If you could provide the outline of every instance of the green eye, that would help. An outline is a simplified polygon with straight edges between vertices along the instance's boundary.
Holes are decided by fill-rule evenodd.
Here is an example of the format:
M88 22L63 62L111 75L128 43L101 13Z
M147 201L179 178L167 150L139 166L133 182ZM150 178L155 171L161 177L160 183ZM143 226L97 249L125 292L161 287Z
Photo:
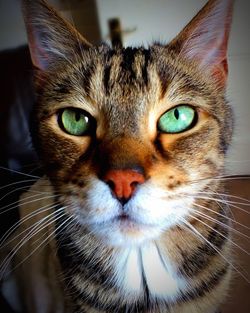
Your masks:
M192 107L185 105L180 105L176 107L163 114L160 118L158 122L158 129L163 132L166 133L179 133L186 130L191 127L194 123L196 118L196 112Z
M82 136L87 134L90 128L91 124L90 118L87 113L86 113L82 110L68 108L70 109L65 109L60 113L59 118L59 124L63 130L71 135L78 136Z

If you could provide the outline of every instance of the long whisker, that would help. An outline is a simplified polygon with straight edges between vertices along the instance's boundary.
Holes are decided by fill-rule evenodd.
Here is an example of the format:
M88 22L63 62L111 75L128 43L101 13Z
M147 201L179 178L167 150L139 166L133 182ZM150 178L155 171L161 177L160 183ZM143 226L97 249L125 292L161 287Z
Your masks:
M228 225L223 223L224 222L219 221L216 219L203 213L199 211L200 212L196 211L193 211L193 213L199 214L201 217L206 218L206 219L211 221L223 227L240 236L245 237L248 241L250 238L248 235L247 235L232 227Z
M28 183L37 181L37 179L26 179L28 180L23 180L14 182L3 186L1 188L0 186L0 190L1 190L8 187L14 186L20 184Z
M46 196L34 199L37 195L28 197L25 199L32 198L33 200L23 202L19 203L19 201L17 201L11 204L13 206L3 210L1 209L8 207L9 205L5 207L1 208L0 215L10 211L17 206L14 204L19 204L19 207L21 207L25 205L29 204L43 200L47 200L53 198L54 198L58 195L55 194L48 196Z
M197 237L204 241L216 251L226 262L227 263L242 277L245 278L243 279L249 283L250 283L250 281L246 276L242 274L240 270L229 261L210 241L206 238L193 226L187 221L185 220L181 221L188 227L186 228L190 230L192 234L196 234Z
M225 204L227 205L230 204L230 206L236 208L241 211L245 213L250 214L250 212L234 204L238 204L248 206L248 204L234 202L227 200L223 200L216 198L211 197L197 196L196 199L207 200L209 200ZM185 195L188 197L193 197L190 195Z
M33 251L29 254L20 262L13 268L12 267L12 271L13 271L20 266L28 259L41 247L55 234L55 230L53 230L48 237L45 233L46 237ZM55 221L59 219L63 214L64 216L64 212L60 212L61 214L55 218L49 221L42 230L47 227L54 223L55 223ZM71 215L69 218L60 225L58 226L60 227L64 225L71 217ZM29 240L31 239L29 238L25 243ZM36 231L36 233L35 236L37 233ZM19 247L18 250L20 249ZM7 265L8 266L9 262ZM5 270L7 267L4 269ZM16 252L15 253L16 255Z
M40 177L35 175L32 175L25 173L15 170L11 169L1 166L0 165L0 169L14 173L29 177L36 178L38 179L42 177Z
M223 181L241 180L249 180L250 178L250 176L244 175L239 176L235 175L227 175L223 176L216 176L212 178L212 179L216 181L216 180Z
M204 206L196 203L192 203L197 207L202 208L213 213L217 214L217 215L222 217L232 222L233 223L234 223L248 230L250 230L250 227L247 226L231 218L226 215L222 214Z
M76 219L75 217L71 216L69 216L65 221L58 226L54 228L53 234L55 234L57 232L59 234L63 231L65 227L63 228L58 232L58 231L61 227L62 226L64 225L68 227L71 223L72 224L72 228L74 227L74 223L73 223ZM47 233L44 234L33 242L32 241L32 245L34 245L38 242L41 241L42 238L45 237L48 239L50 238L53 239L52 237L47 235ZM54 222L62 217L65 213L63 214L61 214L60 217L55 220L54 221ZM69 220L70 222L70 223L66 225L65 225ZM51 240L48 240L48 244L50 241ZM52 221L51 225L53 223Z
M216 192L211 190L210 186L207 187L210 189L210 196L212 191L212 195L215 194L220 198L221 198L221 200L225 199L226 195L227 194L223 194L216 191ZM230 206L228 205L226 205L227 211L228 209L230 213L233 218L233 220L237 221L236 220L236 219L232 210ZM224 210L224 208L222 203L217 202L217 204L222 210L223 212Z
M35 236L36 233L43 229L47 222L53 220L55 212L52 212L52 213L43 218L39 221L32 225L31 230L22 238L21 242L18 242L6 257L3 261L0 267L1 268L3 268L4 264L14 256L20 248L34 236ZM17 238L20 236L18 235L16 238ZM0 272L2 272L1 269Z
M11 207L11 209L15 208L17 205L20 206L20 204L24 201L28 199L37 197L37 194L32 194L34 195L28 196L26 197L13 202L7 205L1 207L0 210L0 214L2 213L6 213L2 211L5 209Z
M197 194L203 194L207 195L206 194L210 195L215 194L223 197L230 198L239 199L237 200L246 201L244 202L243 203L229 200L230 202L231 203L247 205L250 205L250 200L245 198L230 194L221 193L215 192L211 193L213 192L199 191L201 192L197 192Z
M54 208L58 206L58 203L57 203L52 206L51 207L51 203L48 204L26 215L19 221L14 224L0 239L0 248L2 248L9 244L11 242L15 240L25 232L34 226L34 224L27 228L23 231L21 232L15 237L9 240L8 241L7 243L3 245L3 242L17 229L23 224L32 218L37 216L40 214L53 209ZM41 221L39 220L37 223L38 223Z
M189 215L194 219L198 221L210 229L214 231L220 235L222 237L226 239L235 246L242 251L248 255L250 255L250 253L240 246L233 241L231 239L224 235L220 232L198 218L196 217L191 214ZM198 216L205 217L201 215L197 212L194 212L194 214L197 214Z
M65 207L63 207L55 211L45 217L38 222L33 225L33 228L29 231L27 235L25 235L21 242L17 243L15 246L5 258L2 263L0 267L1 278L3 278L3 274L4 275L6 270L12 259L16 254L30 239L43 230L49 225L54 222L65 213L64 212ZM54 218L56 217L53 215L59 215L59 217Z
M8 196L18 191L23 190L27 190L27 187L29 186L23 186L18 188L17 188L13 190L12 190L4 195L4 196L0 198L0 201L7 197Z
M219 175L217 176L212 176L196 179L189 181L189 184L194 184L199 183L203 181L225 181L230 180L228 181L237 180L243 179L248 180L250 179L250 176L246 175L239 175L241 176L235 175Z

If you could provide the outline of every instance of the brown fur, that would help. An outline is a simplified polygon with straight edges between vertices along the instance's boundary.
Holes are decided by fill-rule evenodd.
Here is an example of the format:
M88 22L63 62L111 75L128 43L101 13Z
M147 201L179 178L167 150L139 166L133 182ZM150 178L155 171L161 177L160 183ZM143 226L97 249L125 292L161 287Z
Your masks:
M93 47L65 22L43 1L30 1L26 0L24 10L33 61L37 69L37 103L34 114L34 141L50 181L62 204L74 203L76 197L81 207L91 214L91 208L85 208L87 193L92 187L90 183L92 178L103 180L105 173L111 169L141 169L147 182L167 191L169 200L184 196L182 188L190 186L194 194L198 191L220 192L224 189L219 182L214 182L212 178L223 174L223 165L226 151L232 136L232 112L225 99L225 82L227 73L226 50L232 7L232 2L228 5L222 54L218 63L200 69L199 58L191 59L186 56L189 52L186 42L201 23L221 1L210 1L176 39L166 46L156 44L147 49L118 48L114 50L105 45ZM150 313L169 312L173 313L212 312L221 304L226 293L231 269L226 261L231 255L228 229L215 222L229 223L220 206L212 200L199 199L195 201L201 214L205 214L211 219L197 220L191 216L186 219L206 240L201 239L185 227L177 225L164 231L156 240L163 255L167 255L179 274L187 279L190 290L175 301L153 301L146 292L141 298L125 297L117 286L104 280L114 276L113 259L122 248L105 245L102 240L89 232L87 227L77 225L67 230L62 238L58 238L59 246L58 254L66 281L64 293L72 294L71 312L146 312ZM180 104L188 104L196 109L198 119L196 124L187 131L175 134L160 133L156 123L163 113ZM88 136L72 136L64 132L57 122L59 110L68 107L79 108L89 113L96 121L96 130ZM45 28L47 47L40 47L36 40L39 27ZM127 236L134 238L140 237L141 230L131 229ZM74 216L75 212L73 206L66 209L66 214ZM95 216L102 214L106 209L95 207ZM68 240L76 247L67 250ZM49 47L56 49L60 54L54 53ZM210 241L216 248L211 247L205 240ZM61 240L66 246L65 250L60 245ZM49 56L42 55L43 48ZM68 258L67 253L72 253L72 259ZM74 250L77 257L74 261Z

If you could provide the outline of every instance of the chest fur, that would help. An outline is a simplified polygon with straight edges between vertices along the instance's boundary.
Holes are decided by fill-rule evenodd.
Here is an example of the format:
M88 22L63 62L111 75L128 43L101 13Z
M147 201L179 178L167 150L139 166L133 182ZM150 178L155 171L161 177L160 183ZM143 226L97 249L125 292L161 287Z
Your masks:
M162 253L156 243L151 243L141 247L128 248L118 254L115 264L116 270L116 278L118 286L120 286L125 293L139 297L142 295L146 287L149 293L154 297L161 299L174 301L179 295L180 291L185 291L187 288L186 280L178 275L174 265L169 260L167 256Z

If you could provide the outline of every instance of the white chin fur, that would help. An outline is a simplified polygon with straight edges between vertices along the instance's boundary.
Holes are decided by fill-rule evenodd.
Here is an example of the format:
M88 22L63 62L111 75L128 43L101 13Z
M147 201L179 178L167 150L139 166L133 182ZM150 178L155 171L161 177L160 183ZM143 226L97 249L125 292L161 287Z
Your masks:
M116 270L115 273L117 286L121 288L125 294L131 297L140 297L143 293L144 284L146 284L152 297L160 299L169 299L173 301L178 297L181 291L185 291L188 287L187 282L182 277L178 276L174 267L169 261L167 255L162 253L154 242L140 246L142 247L126 248L121 250L116 256L114 262Z
M94 179L86 195L86 199L84 202L84 207L78 207L78 211L80 215L81 222L89 227L90 231L92 231L102 240L109 244L117 246L137 246L159 237L161 233L173 226L180 224L190 210L193 200L191 197L172 199L171 200L168 193L159 188L147 183L139 187L130 201L122 208L121 204L113 197L109 188L104 182ZM115 219L123 212L132 219L130 222Z

